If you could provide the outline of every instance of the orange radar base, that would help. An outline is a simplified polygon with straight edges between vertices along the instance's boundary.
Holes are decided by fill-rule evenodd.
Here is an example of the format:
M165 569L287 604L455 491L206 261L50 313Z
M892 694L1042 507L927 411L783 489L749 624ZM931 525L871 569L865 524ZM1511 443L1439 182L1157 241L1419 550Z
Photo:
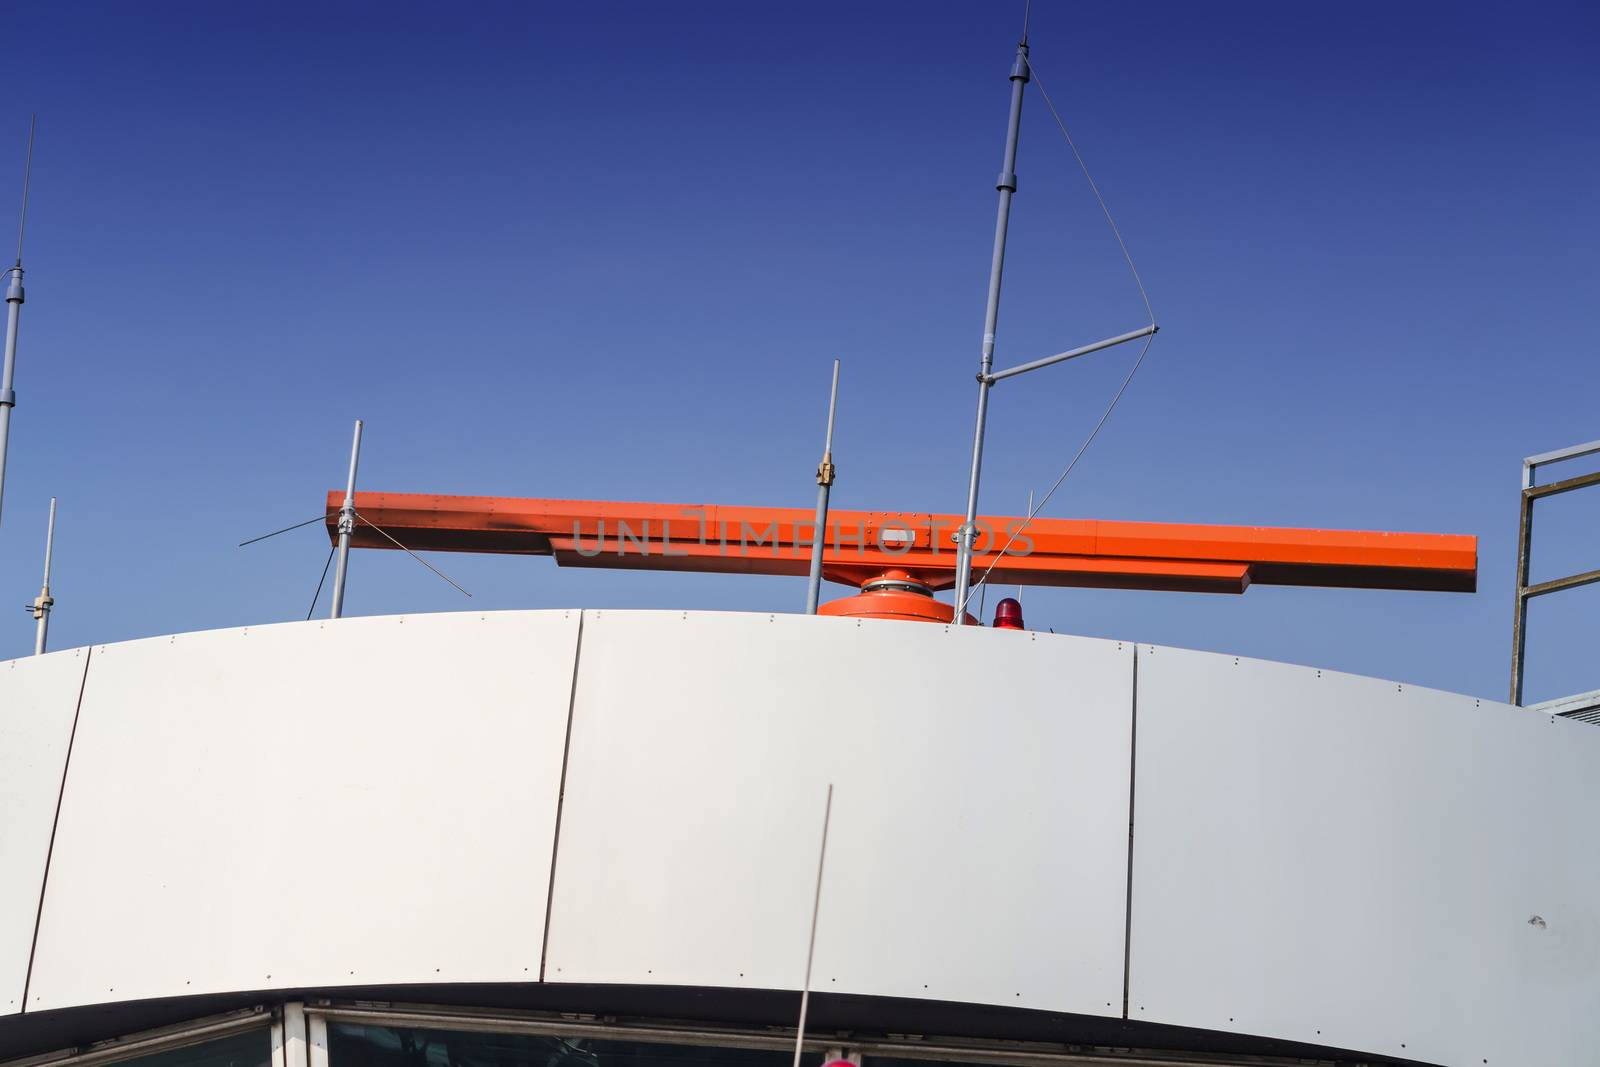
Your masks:
M986 517L978 519L973 581L1044 586L1239 593L1254 584L1472 592L1477 586L1477 542L1474 536L1038 518ZM353 547L491 553L551 556L563 566L803 576L809 572L815 518L808 509L660 504L359 492ZM834 510L827 520L823 572L827 580L860 587L862 594L824 608L823 613L951 621L949 606L929 604L932 591L954 586L960 515ZM335 540L343 491L329 491L326 522Z

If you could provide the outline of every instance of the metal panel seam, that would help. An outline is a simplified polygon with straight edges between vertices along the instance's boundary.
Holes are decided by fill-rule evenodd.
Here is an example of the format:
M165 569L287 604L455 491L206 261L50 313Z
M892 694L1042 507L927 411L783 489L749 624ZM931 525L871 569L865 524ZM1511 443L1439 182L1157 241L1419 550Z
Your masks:
M83 671L80 680L80 690L75 707L72 726L69 732L68 746L63 762L63 766L44 868L24 984L20 1014L26 1013L39 932L54 846L75 739L76 733L93 652L91 647L86 647Z
M552 915L556 872L559 849L559 843L576 695L581 658L581 649L585 611L580 610L572 663L569 703L558 788L549 873L539 974L538 979L542 984L545 980Z
M1138 645L1135 641L1132 646L1130 701L1130 739L1127 861L1125 885L1125 919L1124 980L1122 1018L1128 1019L1131 985L1131 940L1134 861L1135 788L1137 755L1138 661Z

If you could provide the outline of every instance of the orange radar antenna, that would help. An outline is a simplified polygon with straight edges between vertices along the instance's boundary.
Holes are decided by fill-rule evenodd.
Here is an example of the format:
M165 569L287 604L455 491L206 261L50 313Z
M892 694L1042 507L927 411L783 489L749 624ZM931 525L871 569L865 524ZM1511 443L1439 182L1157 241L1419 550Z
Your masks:
M1466 535L1033 518L999 516L975 519L972 562L994 582L1035 586L1141 589L1240 594L1253 584L1473 592L1477 585L1477 540ZM348 533L352 547L392 549L552 556L560 566L805 576L816 540L813 512L805 509L356 492L353 509L365 520ZM957 554L951 546L965 519L961 515L909 512L832 510L823 531L822 572L826 580L858 587L857 595L821 606L821 614L951 622L955 609L932 596L957 582ZM328 492L326 526L337 541L344 490Z

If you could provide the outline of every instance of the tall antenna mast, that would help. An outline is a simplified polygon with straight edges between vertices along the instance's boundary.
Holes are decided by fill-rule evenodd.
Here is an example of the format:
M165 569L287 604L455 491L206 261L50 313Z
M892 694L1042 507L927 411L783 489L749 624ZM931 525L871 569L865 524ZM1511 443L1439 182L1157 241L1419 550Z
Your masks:
M57 500L52 496L50 503L44 561L43 579L40 594L28 608L37 622L36 629L35 655L41 655L46 651L49 615L54 603L50 590L50 582L53 548L53 538L56 515Z
M363 425L360 419L355 421L346 493L339 513L337 559L331 605L330 618L339 619L342 613L351 538L355 527L356 515L354 504L354 497Z
M964 521L957 533L958 551L955 581L955 624L964 625L969 590L983 448L992 369L1011 200L1016 190L1015 164L1019 139L1023 94L1029 78L1028 49L1025 26L1010 75L1012 90L1003 165L997 182L998 204L983 335L976 424L968 493Z
M831 454L840 364L840 360L834 359L824 454L817 470L816 479L819 488L814 525L815 529L809 575L806 614L816 614L818 609L830 492L836 473Z
M24 301L22 255L31 171L36 116L31 117L19 227L17 254L14 267L7 271L8 283L5 292L7 312L3 367L0 371L0 505L3 501L11 412L15 405L14 378L17 340L21 305Z

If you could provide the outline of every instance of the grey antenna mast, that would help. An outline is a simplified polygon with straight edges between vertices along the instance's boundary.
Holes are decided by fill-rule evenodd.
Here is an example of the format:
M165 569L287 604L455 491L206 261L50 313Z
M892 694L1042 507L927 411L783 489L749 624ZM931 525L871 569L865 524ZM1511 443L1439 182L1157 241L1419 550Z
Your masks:
M955 586L955 623L963 624L965 604L968 598L983 447L1000 298L1011 201L1017 186L1015 171L1024 89L1029 79L1028 48L1025 29L1009 76L1011 83L1010 108L1002 168L997 181L998 205L982 342L976 426L964 522L957 532L958 553Z
M834 359L824 452L815 477L819 488L814 524L814 537L808 582L806 613L815 615L818 610L830 493L836 474L836 469L832 459L832 445L840 365L840 360Z
M955 586L954 622L964 626L971 593L972 560L977 530L976 517L990 387L998 382L1153 335L1160 329L1155 322L1136 330L997 371L992 366L1010 201L1016 187L1015 166L1023 90L1030 77L1026 29L1011 72L1012 96L1004 163L998 186L999 202L984 332L981 366L978 376L979 394L965 518L955 536L958 546ZM1150 304L1118 230L1091 177L1089 182L1121 247L1148 310ZM1071 141L1041 83L1040 92L1071 147ZM1121 396L1120 390L1102 418L1102 425ZM1004 556L1010 542L989 548ZM1054 491L1054 487L1040 503L1041 508ZM1034 518L1032 507L1027 520Z
M49 616L55 601L50 591L50 583L53 549L53 539L56 515L57 499L52 497L50 502L44 560L43 578L40 593L31 605L25 605L26 610L30 611L36 621L36 632L35 655L40 655L46 652Z
M363 424L359 419L355 420L346 492L339 514L336 570L331 600L330 618L337 619L342 617L351 538L355 529L356 513L354 501Z
M3 367L0 371L0 505L3 505L4 488L11 414L15 404L14 379L16 350L21 306L24 301L22 257L36 120L35 116L31 119L21 207L17 253L15 265L7 271L8 281L5 291L7 313Z

